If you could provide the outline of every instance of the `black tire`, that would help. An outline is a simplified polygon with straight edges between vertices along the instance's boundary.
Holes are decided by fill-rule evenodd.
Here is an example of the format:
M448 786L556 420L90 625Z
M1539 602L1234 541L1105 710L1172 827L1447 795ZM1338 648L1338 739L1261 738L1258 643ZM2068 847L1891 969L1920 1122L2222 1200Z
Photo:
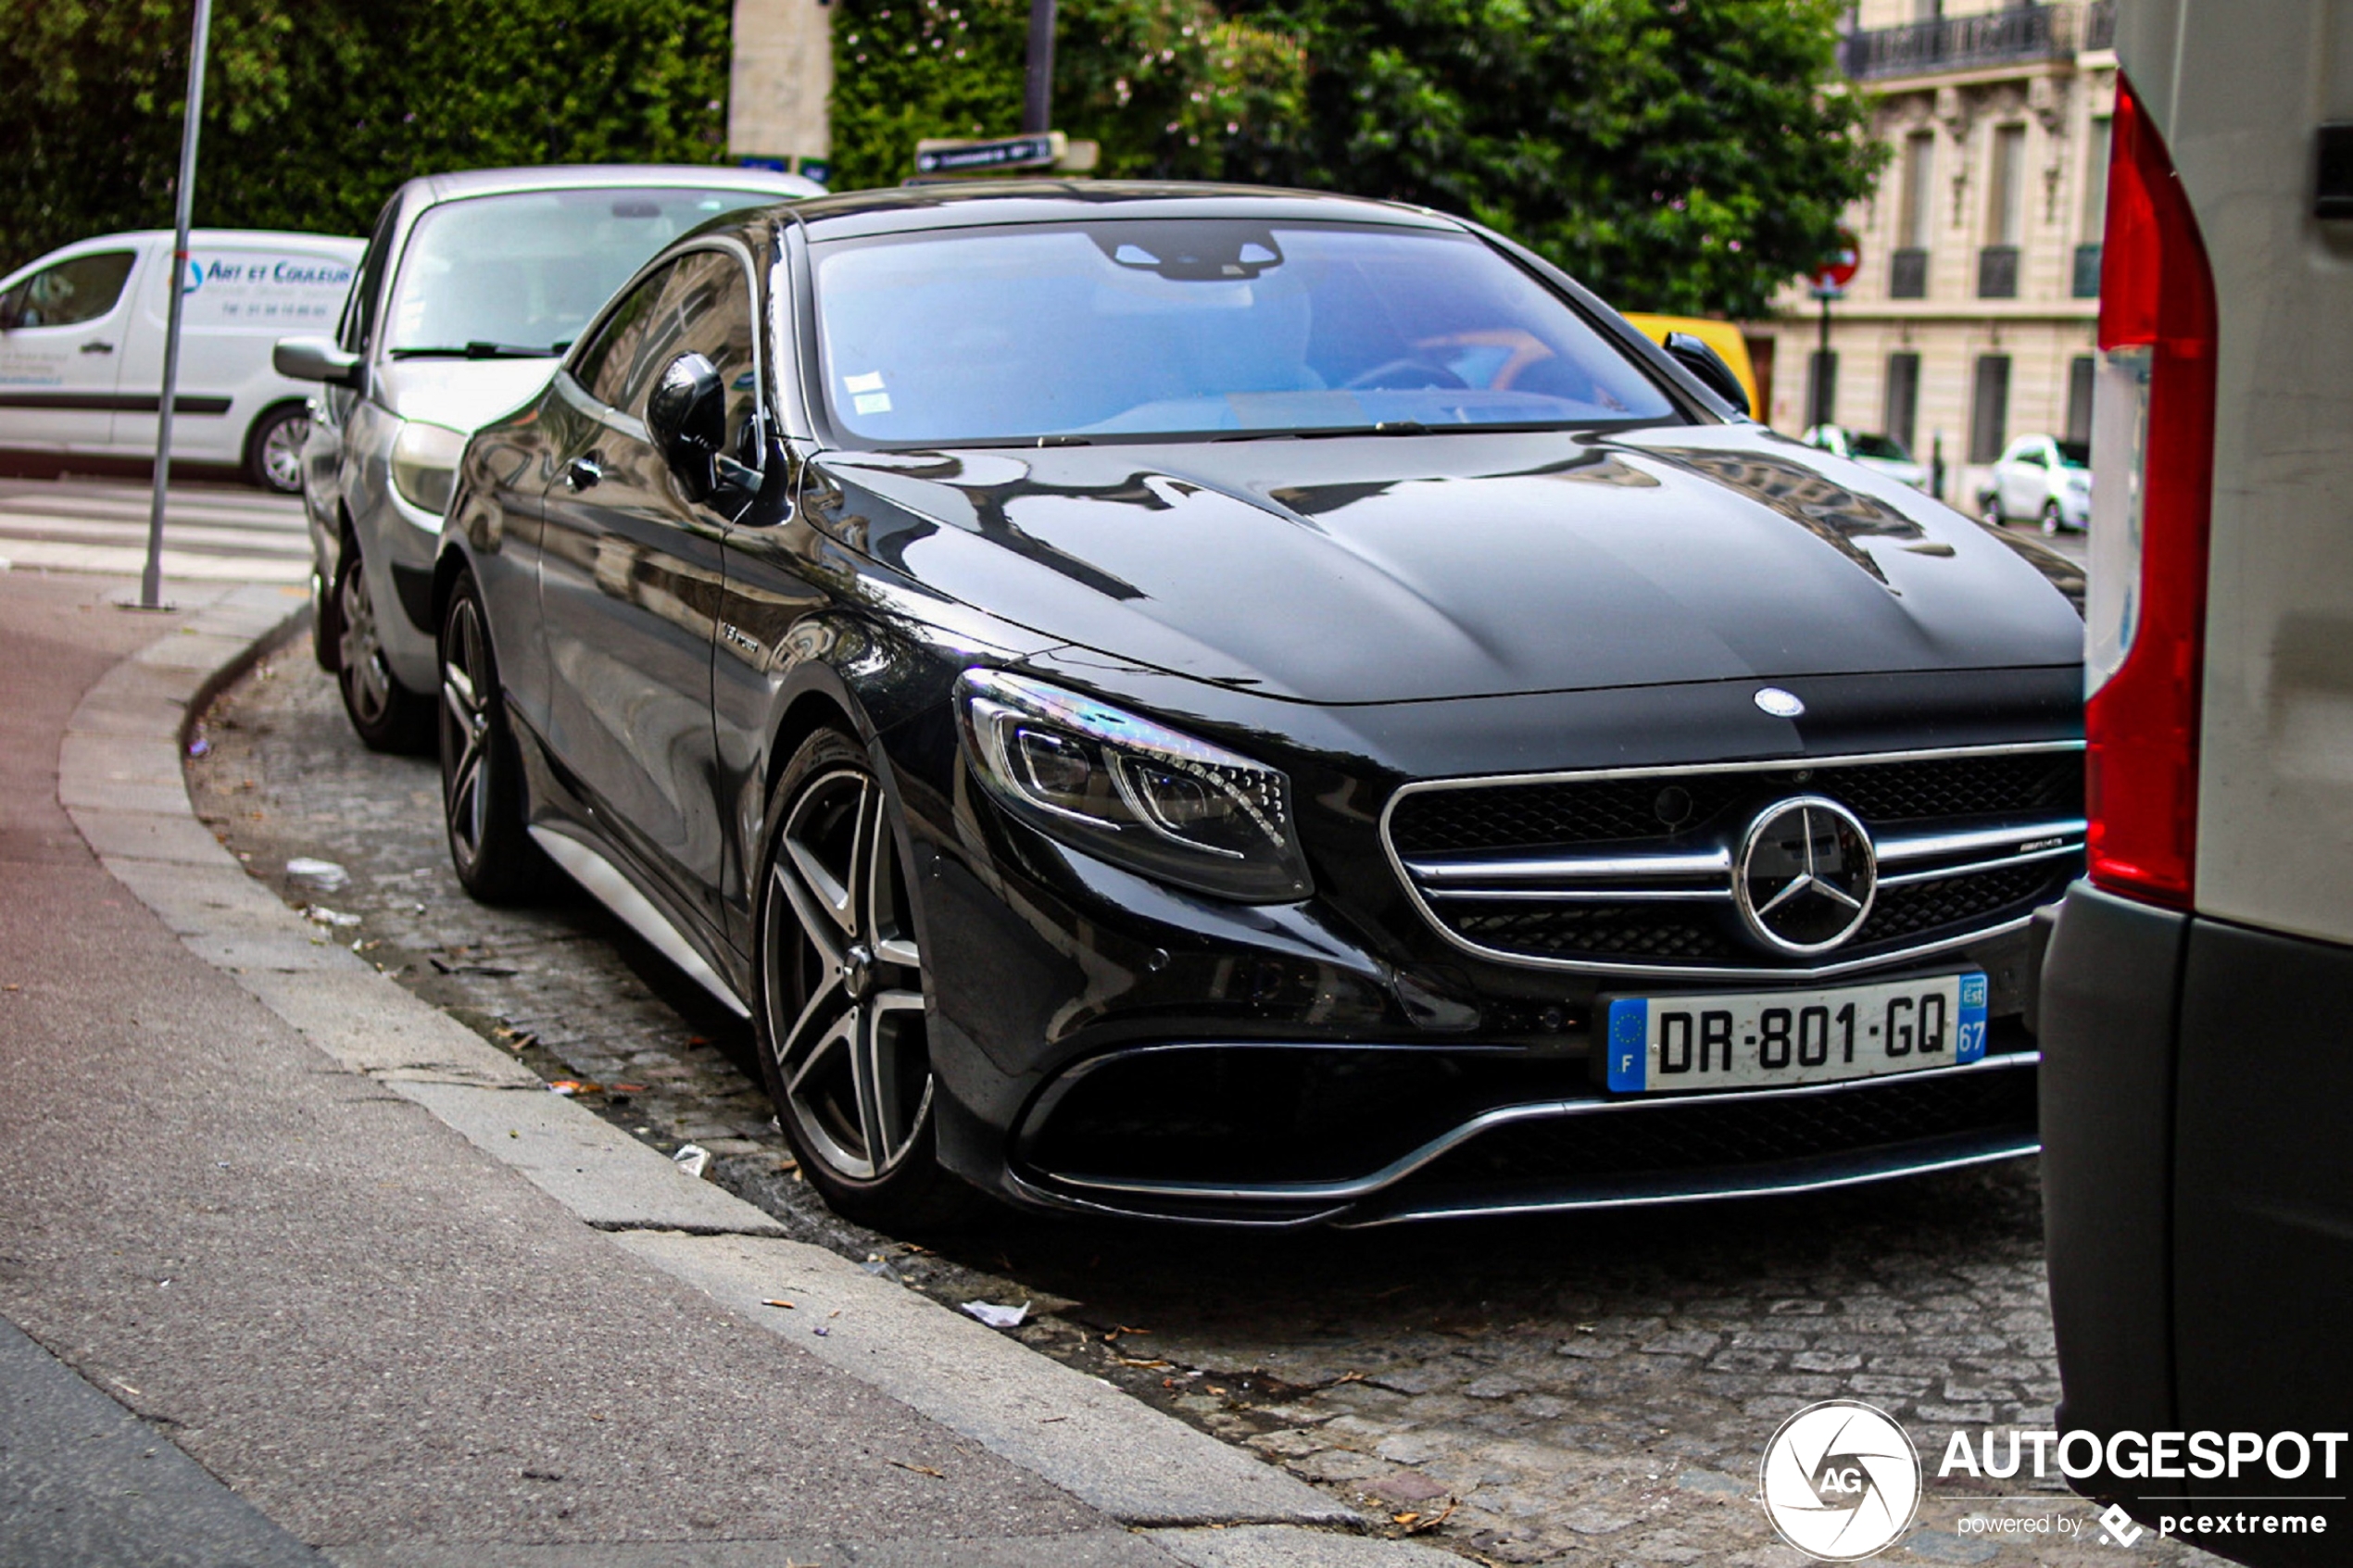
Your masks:
M978 1210L980 1195L938 1163L923 962L914 930L906 866L889 802L861 746L842 731L825 728L805 740L786 766L773 797L755 909L754 1020L763 1078L803 1173L836 1211L860 1223L892 1232L937 1228Z
M2065 523L2062 509L2057 499L2046 501L2041 512L2040 522L2042 532L2047 536L2057 536L2065 529Z
M266 411L248 433L243 466L246 479L256 486L278 495L297 495L304 493L301 453L310 424L308 406L289 403Z
M444 683L437 726L445 827L453 867L462 885L476 900L496 904L519 902L537 895L547 884L549 863L527 832L520 754L504 707L486 615L471 572L453 583L437 643Z
M388 666L376 628L376 613L356 539L346 535L333 589L337 627L336 674L345 709L356 734L373 751L409 755L428 755L435 744L434 703L403 685Z
M1998 490L1988 490L1981 494L1979 498L1981 516L1985 522L1995 527L2003 526L2007 520L2000 508Z

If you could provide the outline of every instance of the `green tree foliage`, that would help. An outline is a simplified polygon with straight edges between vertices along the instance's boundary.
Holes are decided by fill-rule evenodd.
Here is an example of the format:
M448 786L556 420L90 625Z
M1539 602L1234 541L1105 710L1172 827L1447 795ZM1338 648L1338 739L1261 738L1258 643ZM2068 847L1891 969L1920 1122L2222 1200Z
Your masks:
M463 168L562 161L716 161L724 158L730 13L729 0L217 0L195 207L199 224L361 233L390 190L415 174ZM82 235L170 222L191 22L189 0L0 0L0 271Z
M1841 209L1869 192L1884 152L1863 135L1867 106L1836 71L1834 23L1840 0L1273 0L1288 8L1266 17L1305 37L1311 64L1305 127L1283 171L1299 183L1408 200L1470 217L1520 239L1624 307L1760 317L1780 283L1829 253Z
M1103 146L1098 175L1121 178L1266 179L1303 112L1304 56L1291 33L1223 15L1206 0L1062 0L1057 34L1055 125ZM838 0L834 26L833 184L837 190L896 183L912 172L914 144L923 137L1011 134L1020 127L1026 39L1027 0Z
M1867 105L1836 72L1834 24L1840 0L1231 0L1222 13L1203 0L1063 0L1057 46L1056 126L1104 143L1104 174L1257 180L1404 200L1474 218L1528 244L1627 308L1761 316L1780 283L1828 254L1841 209L1870 190L1882 152L1862 133ZM839 0L836 34L836 184L893 183L909 172L917 136L1010 133L1019 123L1025 0Z

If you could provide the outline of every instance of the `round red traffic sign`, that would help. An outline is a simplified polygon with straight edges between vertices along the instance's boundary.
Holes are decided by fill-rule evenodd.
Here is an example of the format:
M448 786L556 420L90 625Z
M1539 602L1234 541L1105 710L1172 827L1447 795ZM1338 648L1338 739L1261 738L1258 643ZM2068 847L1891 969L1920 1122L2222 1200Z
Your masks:
M1819 297L1835 297L1843 295L1859 269L1860 259L1859 239L1852 230L1843 226L1837 230L1837 248L1815 269L1811 277L1813 292Z

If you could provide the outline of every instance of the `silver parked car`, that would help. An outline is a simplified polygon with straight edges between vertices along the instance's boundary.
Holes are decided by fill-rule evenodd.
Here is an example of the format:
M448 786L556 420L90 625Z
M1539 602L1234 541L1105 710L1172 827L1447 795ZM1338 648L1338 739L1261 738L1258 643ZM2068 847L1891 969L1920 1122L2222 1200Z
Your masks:
M469 433L539 392L567 347L612 292L666 243L725 211L821 193L822 186L790 174L726 167L613 165L482 170L419 177L399 187L376 220L335 336L281 339L273 358L281 373L323 384L302 463L312 544L315 651L322 667L337 674L346 711L360 738L375 749L424 750L431 745L437 671L430 610L432 565L454 470Z

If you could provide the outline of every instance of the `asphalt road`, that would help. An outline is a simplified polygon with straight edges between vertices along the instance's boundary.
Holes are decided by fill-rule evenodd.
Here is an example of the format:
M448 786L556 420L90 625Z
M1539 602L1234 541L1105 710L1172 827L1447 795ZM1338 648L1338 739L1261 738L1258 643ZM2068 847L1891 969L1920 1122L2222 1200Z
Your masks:
M1490 1562L1795 1564L1752 1500L1762 1446L1782 1418L1818 1398L1860 1397L1903 1421L1931 1467L1920 1521L1895 1560L2056 1565L2111 1561L2091 1509L2057 1485L1933 1478L1952 1430L2049 1424L2056 1393L2033 1161L1832 1195L1629 1213L1269 1237L1011 1216L919 1244L841 1223L798 1179L749 1072L749 1034L584 897L501 912L469 902L447 868L433 763L369 754L348 734L330 684L298 646L265 664L214 708L189 771L197 810L253 870L344 940L636 1135L666 1149L690 1140L712 1151L711 1177L768 1210L793 1230L943 1300L1031 1304L1022 1339L1265 1455L1407 1533ZM2048 1531L1997 1537L1962 1524L2005 1515L2049 1522ZM2150 1537L2135 1551L2151 1563L2215 1561ZM333 861L346 881L288 874L298 856Z

